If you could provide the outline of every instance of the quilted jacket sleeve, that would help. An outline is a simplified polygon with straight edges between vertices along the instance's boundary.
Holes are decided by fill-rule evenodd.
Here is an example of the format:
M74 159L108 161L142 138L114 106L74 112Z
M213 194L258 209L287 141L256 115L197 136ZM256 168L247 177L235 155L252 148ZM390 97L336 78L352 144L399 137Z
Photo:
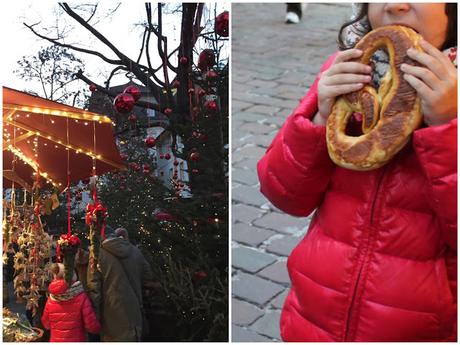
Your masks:
M318 108L317 101L318 96L317 89L320 76L319 74L307 94L284 124L268 148L266 153L258 163L257 169L261 187L261 192L277 207L285 212L295 216L307 216L317 207L328 184L334 165L328 156L326 142L325 127L315 125L310 120L316 113ZM335 53L326 62L321 69L321 72L327 69L332 63L335 58Z
M45 329L49 330L50 328L49 311L49 305L48 300L45 305L45 306L41 319L42 324Z
M86 294L84 294L84 297L82 305L82 316L84 324L85 329L87 332L95 334L100 332L101 328L101 326L99 322L96 317L96 314L93 308L90 300Z
M414 132L413 143L416 153L426 176L430 184L432 193L432 204L442 226L446 243L453 249L457 250L457 119L453 119L447 124L438 126L423 128Z

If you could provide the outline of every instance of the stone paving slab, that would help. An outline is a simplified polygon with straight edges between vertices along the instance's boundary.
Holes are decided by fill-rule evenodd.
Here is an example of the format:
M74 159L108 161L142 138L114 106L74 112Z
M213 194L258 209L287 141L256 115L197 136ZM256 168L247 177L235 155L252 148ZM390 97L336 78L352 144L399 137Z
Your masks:
M285 290L284 286L274 283L250 274L240 272L233 277L232 288L232 293L235 297L257 305L258 307L263 306L280 293Z
M236 268L242 269L248 272L255 273L259 271L265 267L276 261L276 256L269 254L264 253L251 248L240 246L242 247L232 248L232 265Z
M296 218L285 214L270 203L261 193L256 171L257 163L286 119L293 111L317 76L320 67L330 55L337 50L336 43L338 30L351 14L350 4L324 4L310 3L299 25L284 25L285 3L233 3L232 9L232 202L232 258L233 262L232 273L233 312L232 317L232 342L258 342L280 341L279 326L280 312L290 286L286 268L287 257L304 236L309 223L309 218ZM255 252L262 254L259 258L275 258L264 267L265 261L259 262L254 257Z

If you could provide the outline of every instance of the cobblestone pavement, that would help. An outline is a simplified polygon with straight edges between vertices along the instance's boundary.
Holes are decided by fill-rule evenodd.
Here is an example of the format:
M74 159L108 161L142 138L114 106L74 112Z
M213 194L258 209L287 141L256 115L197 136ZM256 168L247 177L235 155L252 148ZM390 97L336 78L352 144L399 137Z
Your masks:
M285 4L239 4L232 5L232 197L232 340L236 342L280 341L279 326L280 312L290 284L286 266L288 255L305 234L310 219L288 216L270 204L259 191L259 185L256 172L256 164L285 120L308 89L326 58L336 50L336 41L338 30L351 13L351 6L347 4L309 4L301 23L297 25L284 25Z

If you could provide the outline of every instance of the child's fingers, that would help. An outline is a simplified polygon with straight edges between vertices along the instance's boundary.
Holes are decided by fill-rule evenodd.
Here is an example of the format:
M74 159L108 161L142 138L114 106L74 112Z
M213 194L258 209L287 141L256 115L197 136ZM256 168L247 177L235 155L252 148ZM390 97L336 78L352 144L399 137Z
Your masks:
M415 66L410 65L406 64L402 64L401 66L401 70L405 73L407 73L416 77L421 80L428 86L432 89L436 89L436 86L439 85L440 81L435 75L435 74L426 68Z
M372 72L372 68L369 66L361 63L355 62L343 62L338 64L337 64L330 67L326 73L330 76L337 74L343 74L347 73L358 74L369 74Z
M362 55L363 52L361 50L357 49L348 49L337 54L333 64L336 64L342 62L347 61L354 58L357 58Z
M331 98L356 91L361 89L364 85L363 83L352 83L350 84L345 84L329 86L327 88L327 92L326 90L325 95L327 98Z
M425 100L429 100L431 98L432 94L432 90L421 80L409 74L404 74L403 76L406 81L415 89L420 97Z
M422 52L411 48L407 52L408 56L414 60L417 61L431 70L439 79L443 79L447 77L448 73L446 68L439 58L431 56L425 52Z
M343 84L367 83L369 83L371 79L371 75L353 74L336 74L325 79L325 85L330 85L328 86Z

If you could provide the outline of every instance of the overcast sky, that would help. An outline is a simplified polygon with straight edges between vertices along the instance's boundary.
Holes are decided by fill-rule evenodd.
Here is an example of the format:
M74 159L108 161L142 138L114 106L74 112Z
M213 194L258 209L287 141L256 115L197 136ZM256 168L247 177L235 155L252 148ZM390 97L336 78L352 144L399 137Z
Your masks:
M27 88L41 90L36 86L26 83L17 77L13 72L17 67L17 62L22 56L34 54L41 48L50 44L46 41L40 39L24 26L23 21L29 24L41 22L36 28L48 28L56 25L56 17L55 13L58 6L56 2L42 1L16 1L2 1L0 5L2 33L1 76L2 85L7 86L21 90ZM117 11L109 18L103 18L95 25L98 30L125 54L135 60L139 52L142 33L141 29L135 25L146 19L144 3L139 1L123 2ZM85 71L98 83L103 84L113 65L109 65L99 58L83 54L75 53L85 61ZM110 58L115 58L108 48L101 44L83 28L77 24L77 29L68 35L67 43L83 43L87 48L100 51ZM177 13L163 16L164 29L168 37L168 50L171 51L179 42L181 15ZM98 13L107 13L108 9L114 8L117 3L110 1L104 1L99 4ZM59 27L72 27L76 22L64 13L60 18ZM217 3L217 14L225 10L229 10L230 5L226 3ZM211 10L213 16L215 3L206 3ZM120 79L111 84L126 83L126 79ZM151 43L151 55L156 52L155 45ZM156 9L156 3L152 3L152 7ZM153 16L156 23L156 11ZM228 47L224 53L228 56ZM210 17L209 11L205 19Z

